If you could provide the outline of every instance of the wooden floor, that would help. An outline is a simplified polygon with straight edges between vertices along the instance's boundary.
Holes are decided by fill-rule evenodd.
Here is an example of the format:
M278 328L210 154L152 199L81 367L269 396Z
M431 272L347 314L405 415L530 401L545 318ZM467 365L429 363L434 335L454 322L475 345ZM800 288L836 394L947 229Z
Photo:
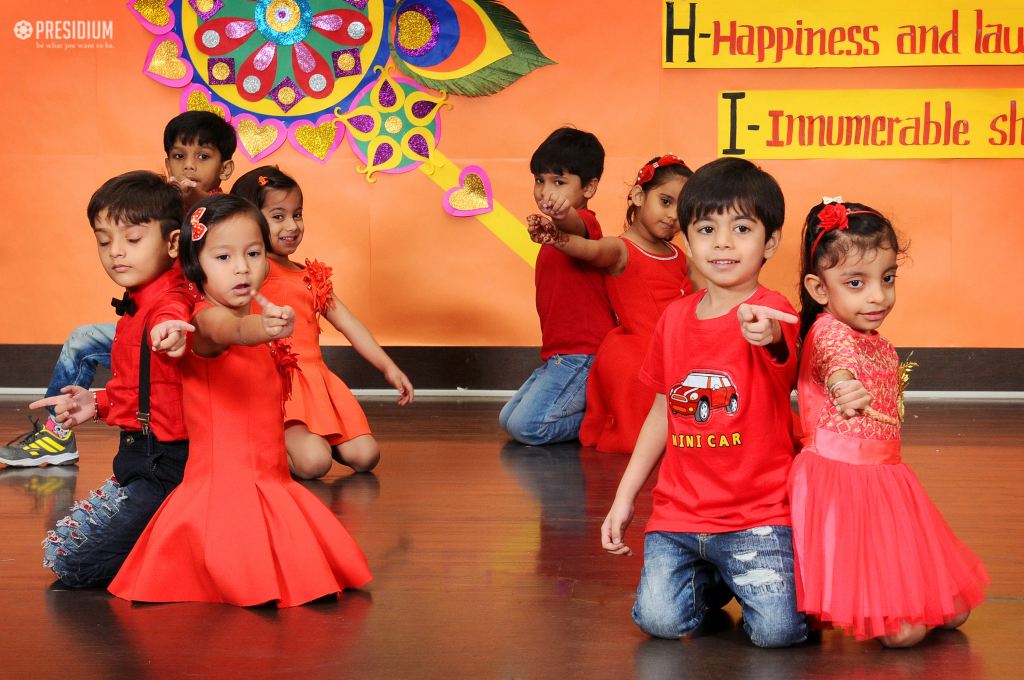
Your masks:
M79 466L0 470L0 678L153 678L170 676L252 678L678 678L910 678L1024 678L1024 462L1019 440L1024 404L911 402L904 434L904 455L958 535L984 559L992 579L989 597L959 632L938 631L911 650L883 650L874 642L859 643L827 630L819 641L780 651L753 648L739 625L739 610L734 601L714 623L719 632L687 641L651 640L629 618L643 559L606 556L600 548L598 530L628 458L568 445L531 448L510 443L497 426L499 400L420 400L403 410L386 401L365 401L368 418L382 446L382 461L374 473L354 475L337 465L326 479L306 485L339 516L366 553L376 580L359 592L346 592L340 599L284 610L201 604L130 605L102 591L70 591L55 585L53 576L42 568L41 539L74 499L83 497L109 475L117 438L113 428L89 425L79 430ZM1 398L0 443L29 428L23 399ZM637 545L650 509L649 491L642 496L631 534Z

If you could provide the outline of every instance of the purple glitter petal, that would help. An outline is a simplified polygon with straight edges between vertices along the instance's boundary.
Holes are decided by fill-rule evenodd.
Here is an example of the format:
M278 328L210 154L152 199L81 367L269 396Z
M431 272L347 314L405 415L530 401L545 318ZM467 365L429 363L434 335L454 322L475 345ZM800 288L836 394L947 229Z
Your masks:
M349 4L361 10L366 8L367 4L368 4L368 0L344 0Z
M304 43L300 41L293 46L298 63L303 72L308 73L314 70L316 63L314 58L308 47Z
M256 30L257 26L254 21L246 20L241 20L228 23L225 28L225 33L229 38L236 39L246 36Z
M335 14L321 14L313 18L312 26L328 31L335 31L340 29L343 25L343 20Z
M371 116L363 114L364 115L358 115L348 119L348 122L356 129L363 133L368 133L374 128L374 120Z
M411 150L423 158L429 158L430 152L429 144L423 135L417 134L409 138L408 146Z
M437 106L436 102L424 100L413 102L411 110L414 117L420 119L425 117Z
M394 149L389 143L382 143L377 149L374 156L373 165L380 165L389 160L394 154Z
M358 47L333 51L331 57L336 78L354 75L362 75L362 69L361 60ZM341 55L346 53L352 55L355 64L353 68L347 71L339 68L338 63L338 59Z
M389 81L385 80L379 91L378 97L380 105L385 108L394 106L397 100L397 95Z
M266 42L259 50L254 58L253 65L258 71L263 71L267 69L276 54L277 44L270 42Z
M429 8L421 4L418 3L405 6L399 14L399 18L407 12L412 11L420 14L427 20L431 27L431 36L427 42L419 48L413 49L409 49L401 44L400 35L396 36L395 44L401 51L410 56L418 57L423 55L430 51L437 43L439 35L439 21L436 14Z

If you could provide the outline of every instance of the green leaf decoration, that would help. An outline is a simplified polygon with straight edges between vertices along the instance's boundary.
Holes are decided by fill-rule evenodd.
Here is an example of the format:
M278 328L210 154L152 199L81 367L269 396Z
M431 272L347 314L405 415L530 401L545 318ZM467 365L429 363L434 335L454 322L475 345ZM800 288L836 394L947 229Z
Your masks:
M452 79L433 79L411 70L393 44L389 45L393 61L400 70L412 79L425 87L454 94L473 97L492 95L504 89L523 76L538 68L557 63L544 55L531 38L528 30L518 17L498 0L466 0L476 3L491 20L512 53L467 75ZM392 15L388 25L394 20Z

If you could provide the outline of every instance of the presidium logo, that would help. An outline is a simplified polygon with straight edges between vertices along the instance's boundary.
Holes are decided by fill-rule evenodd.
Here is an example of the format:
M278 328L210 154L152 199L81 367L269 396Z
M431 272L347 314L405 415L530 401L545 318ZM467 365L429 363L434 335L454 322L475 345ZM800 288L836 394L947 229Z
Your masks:
M30 22L23 20L16 22L14 28L14 32L17 37L22 40L25 40L33 36L33 28Z
M37 41L48 40L92 40L96 41L113 39L113 21L87 20L39 20L34 23L26 20L20 20L14 24L14 35L21 40L27 40L34 35ZM55 46L37 42L37 47ZM92 47L95 45L89 44L80 47Z

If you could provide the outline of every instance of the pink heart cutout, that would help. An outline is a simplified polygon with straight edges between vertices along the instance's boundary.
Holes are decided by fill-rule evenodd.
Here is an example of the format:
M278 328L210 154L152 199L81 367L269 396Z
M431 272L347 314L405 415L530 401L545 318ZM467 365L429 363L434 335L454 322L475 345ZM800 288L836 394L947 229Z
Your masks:
M328 149L324 158L320 158L302 145L296 135L302 127L318 128L325 123L334 123L337 119L334 113L328 113L317 119L315 123L307 119L295 120L288 128L288 139L292 146L301 153L321 164L325 163L334 153L344 138L346 131L343 125L335 125L336 131L334 140Z
M144 74L160 83L173 87L183 87L191 81L194 74L193 66L187 59L183 58L184 47L181 38L176 34L172 32L162 35L156 35L147 53L144 63ZM160 46L169 40L177 47L177 59L185 66L185 73L179 77L171 77L154 72L150 70L155 55Z
M162 26L153 23L137 11L134 6L138 0L130 0L126 5L143 27L152 33L158 35L162 35L172 31L175 25L175 13L169 9L173 0L165 0L164 4L168 11L169 19L166 25Z
M227 122L231 122L231 114L228 105L221 101L215 101L212 92L207 88L201 85L193 83L185 87L182 92L180 99L180 112L184 113L189 110L209 110L207 109L189 109L188 105L189 99L194 93L200 93L206 97L207 102L221 109L224 113L223 119Z
M283 123L276 119L270 118L260 121L250 114L239 114L234 117L232 123L236 130L238 137L238 148L250 161L255 163L277 150L288 139L288 133ZM269 140L263 137L267 125L278 132L273 139ZM255 149L257 153L251 154L250 149Z
M459 186L446 190L442 202L444 210L452 215L462 217L478 215L493 211L493 194L488 175L482 167L475 165L465 167L459 174ZM482 185L484 196L486 200L486 206L467 208L461 208L452 204L453 198L457 204L465 202L474 203L479 201L478 187L471 186L467 188L467 179L471 174L478 177ZM476 183L471 178L471 185Z

